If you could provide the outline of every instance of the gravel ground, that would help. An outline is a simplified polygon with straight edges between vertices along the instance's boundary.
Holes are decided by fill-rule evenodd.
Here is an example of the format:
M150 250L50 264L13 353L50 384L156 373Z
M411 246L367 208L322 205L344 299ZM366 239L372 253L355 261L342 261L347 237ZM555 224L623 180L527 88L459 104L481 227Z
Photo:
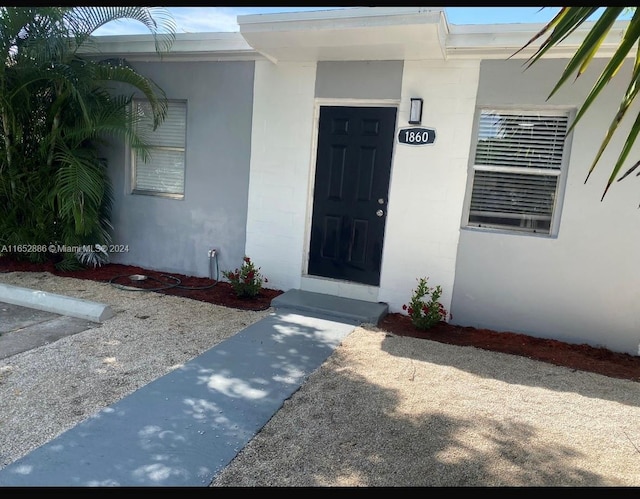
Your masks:
M214 487L242 486L337 487L418 486L581 486L640 487L640 383L559 367L517 356L393 335L371 326L357 327L212 483ZM0 274L0 281L112 304L118 314L100 327L70 336L51 344L0 361L0 464L4 466L94 413L205 350L269 313L240 311L160 294L122 291L106 284L30 273Z
M511 355L388 334L369 327L356 329L240 453L217 477L213 486L377 487L596 486L640 486L640 383L586 373Z

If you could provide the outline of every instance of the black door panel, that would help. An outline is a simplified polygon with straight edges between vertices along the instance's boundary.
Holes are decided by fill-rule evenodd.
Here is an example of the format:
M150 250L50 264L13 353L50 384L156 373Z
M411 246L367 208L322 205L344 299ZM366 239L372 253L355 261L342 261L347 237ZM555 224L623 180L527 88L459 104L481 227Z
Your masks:
M396 109L388 107L370 107L322 106L320 112L319 131L308 274L315 275L379 286L383 241L396 115Z

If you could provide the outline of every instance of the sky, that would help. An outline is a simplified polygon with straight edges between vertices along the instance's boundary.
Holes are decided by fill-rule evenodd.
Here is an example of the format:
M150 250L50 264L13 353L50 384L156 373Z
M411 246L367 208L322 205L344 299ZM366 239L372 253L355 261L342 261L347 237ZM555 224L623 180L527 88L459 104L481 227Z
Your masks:
M177 33L238 31L236 20L237 15L303 11L327 10L341 7L166 7L172 14L177 24ZM556 14L560 7L445 7L445 13L450 24L489 24L512 23L546 23ZM106 25L94 33L98 35L147 34L148 30L142 25L134 21L120 21Z

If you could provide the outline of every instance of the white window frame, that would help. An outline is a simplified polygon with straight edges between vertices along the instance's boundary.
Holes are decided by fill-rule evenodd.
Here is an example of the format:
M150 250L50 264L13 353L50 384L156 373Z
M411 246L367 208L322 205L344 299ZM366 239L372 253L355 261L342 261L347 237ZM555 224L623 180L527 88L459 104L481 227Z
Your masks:
M174 138L178 139L179 145L173 144L168 146L158 142L154 142L154 136L155 132L151 132L143 138L149 145L148 150L151 156L147 162L143 162L135 149L130 148L131 180L131 193L136 194L156 196L177 199L184 199L186 174L186 147L187 125L187 100L181 100L173 99L168 101L167 117L159 129L168 122L171 112L177 112L184 113L184 129L181 134L176 134ZM153 156L164 153L177 153L182 156L182 183L181 188L177 189L168 188L163 190L140 187L138 180L138 164L143 163L146 169L153 168ZM145 99L135 98L132 103L133 108L140 103L148 102Z
M476 157L478 145L481 119L483 113L500 113L510 116L524 115L528 116L551 117L563 116L567 118L567 129L575 116L575 108L561 107L520 106L516 107L484 105L477 107L474 120L472 144L469 162L469 172L461 228L466 229L524 235L548 237L556 237L558 232L566 182L571 144L572 132L566 133L562 153L562 158L558 168L541 168L503 165L486 165L476 164ZM556 187L551 212L550 226L548 231L524 226L518 226L487 222L470 222L471 210L476 172L491 172L553 176L557 177ZM522 224L526 223L526 215L522 215ZM528 220L534 220L534 216L530 215Z

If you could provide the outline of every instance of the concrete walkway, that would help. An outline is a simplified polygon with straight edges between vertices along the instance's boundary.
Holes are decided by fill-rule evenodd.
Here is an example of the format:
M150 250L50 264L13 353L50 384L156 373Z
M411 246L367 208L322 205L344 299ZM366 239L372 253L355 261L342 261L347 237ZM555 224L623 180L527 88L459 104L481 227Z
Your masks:
M312 373L326 360L345 337L360 323L375 323L388 312L386 304L364 302L292 290L273 300L275 312L193 359L180 368L152 382L96 414L20 459L0 470L0 486L208 486L217 475L260 430Z
M97 327L98 323L79 318L7 303L0 300L0 359L8 357L55 341L65 336L78 333L90 328Z

